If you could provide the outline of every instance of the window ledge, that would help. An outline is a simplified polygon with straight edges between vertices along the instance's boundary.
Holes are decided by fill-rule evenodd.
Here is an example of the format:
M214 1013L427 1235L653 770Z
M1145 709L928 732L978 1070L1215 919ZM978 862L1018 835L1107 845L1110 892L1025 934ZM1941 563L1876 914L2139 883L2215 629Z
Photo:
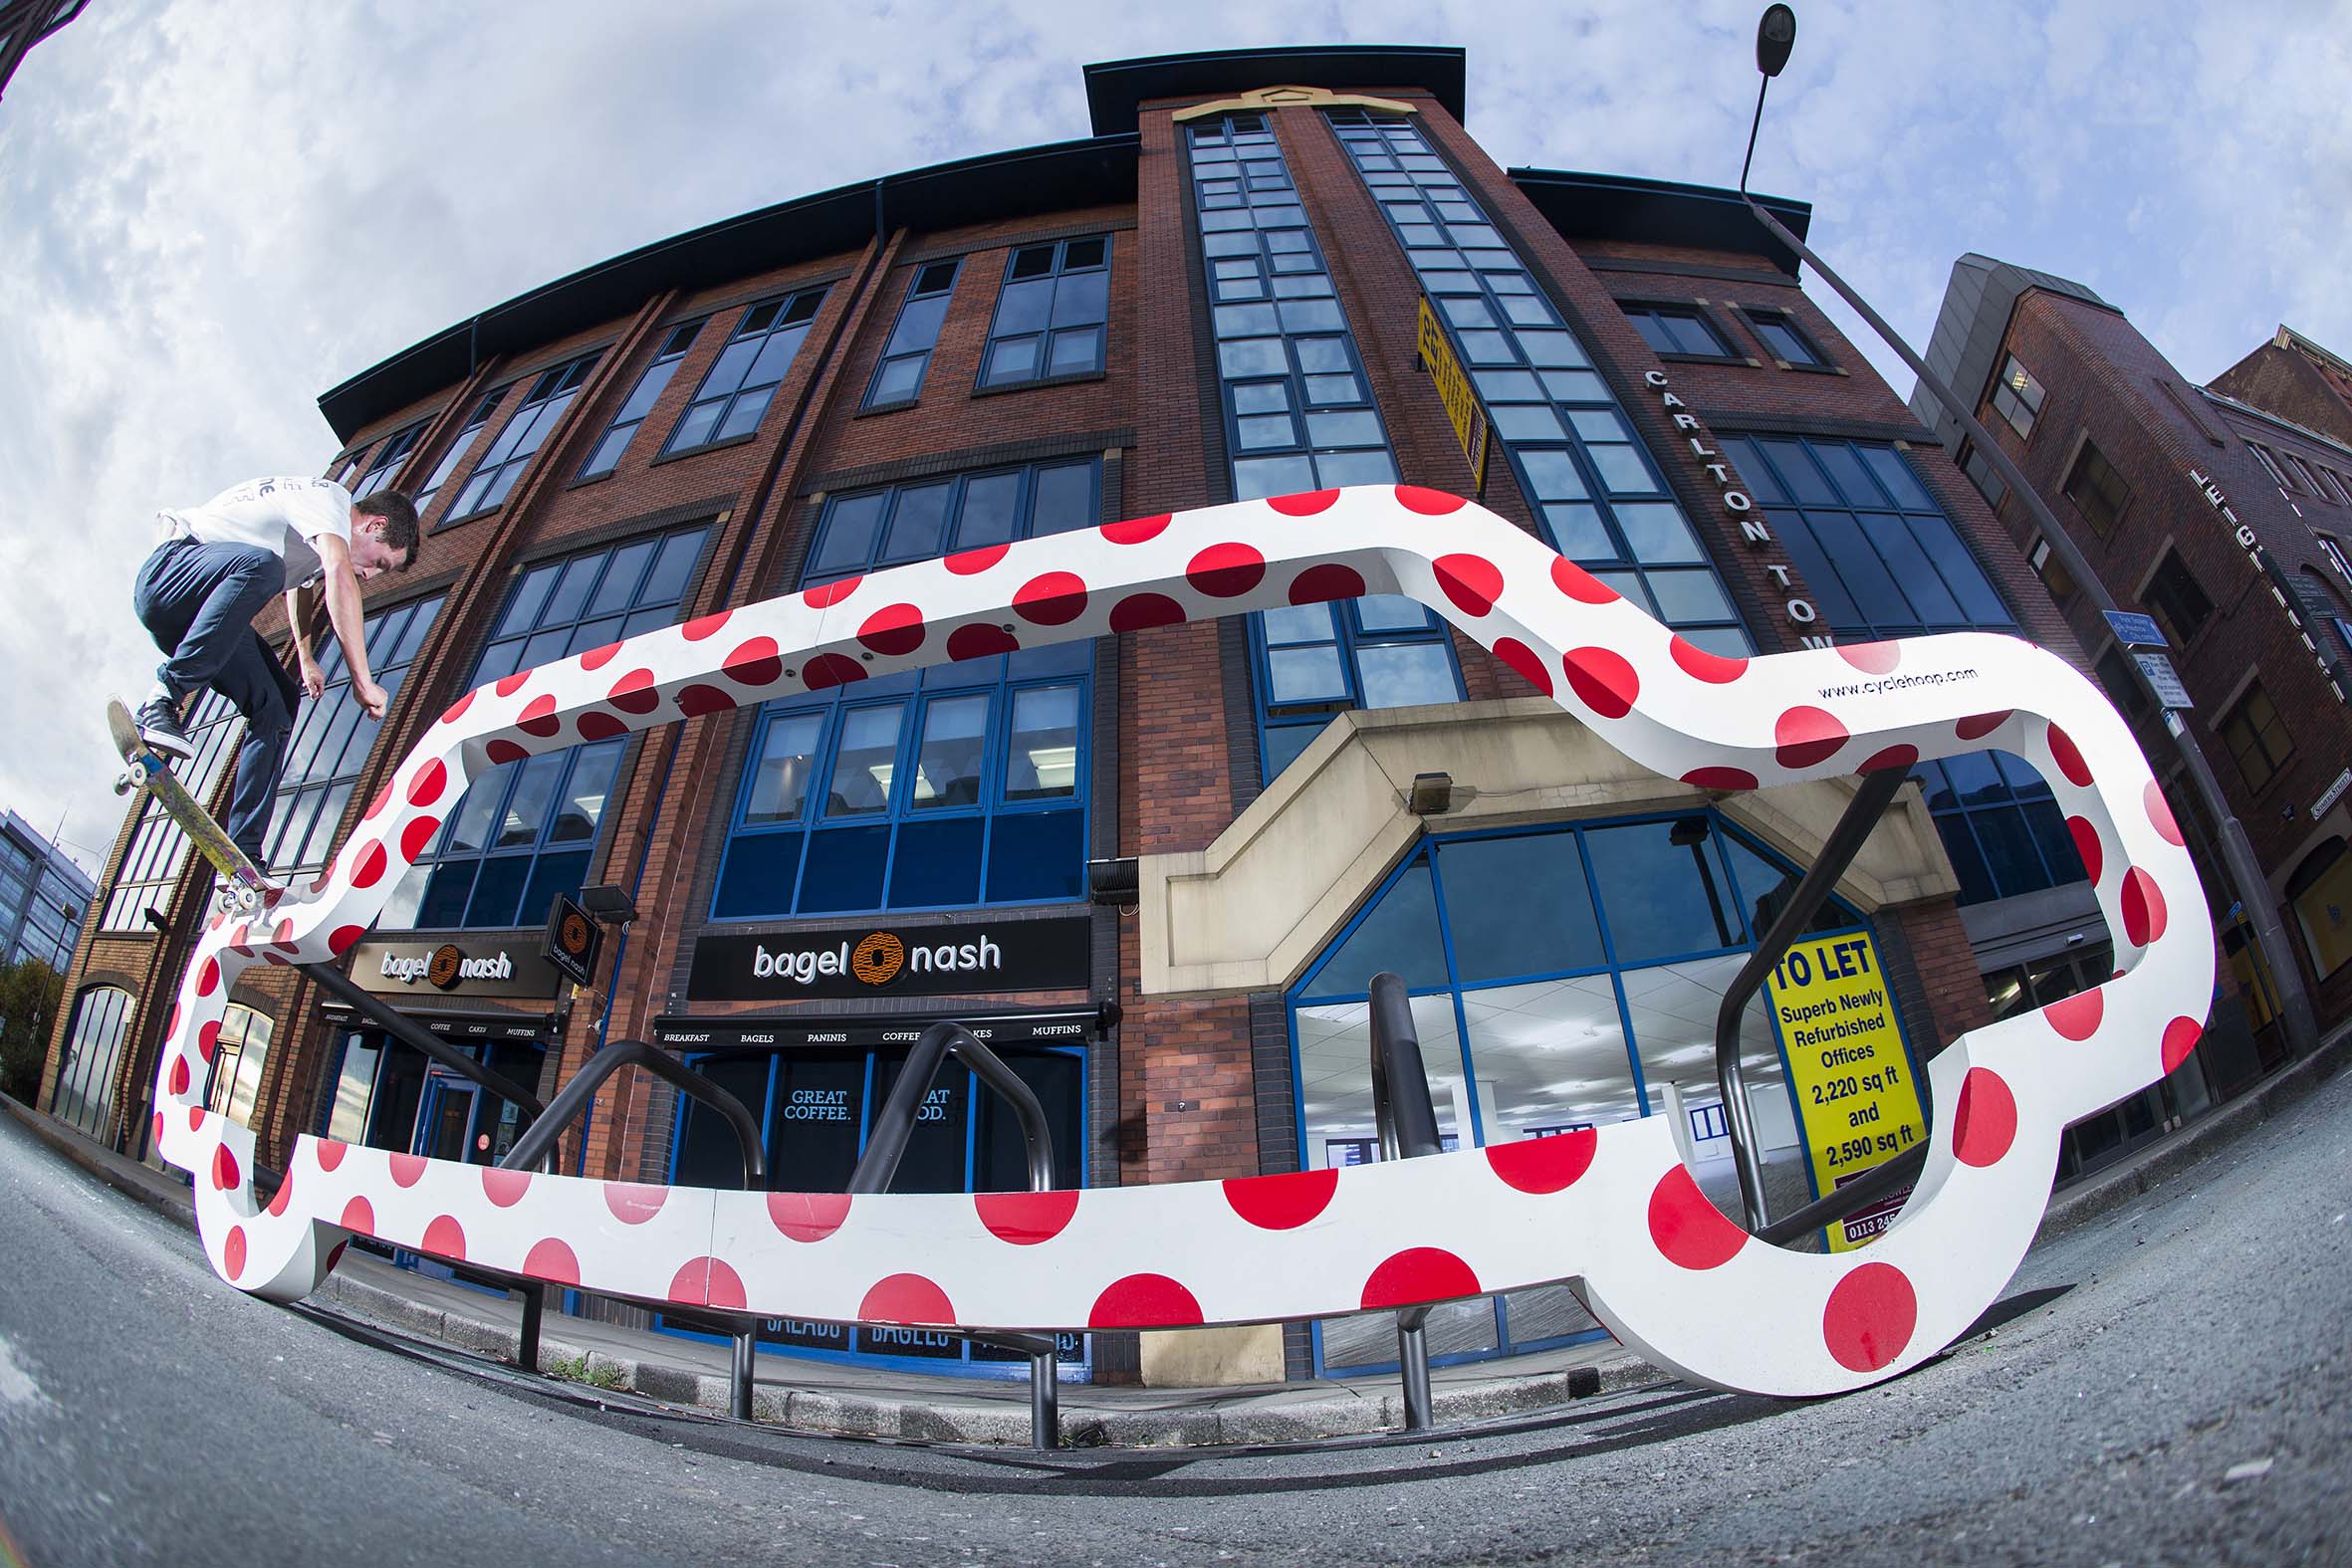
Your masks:
M920 398L917 396L898 399L884 403L871 404L857 410L851 417L857 419L907 410L920 406Z
M1845 376L1850 373L1841 366L1825 363L1802 364L1775 358L1772 362L1777 369L1787 371L1836 376Z
M972 393L975 398L1001 395L1047 387L1106 380L1107 370L1097 369L1091 371L1067 373L1062 375L1034 378L995 386L979 386Z
M617 464L614 469L599 474L576 478L565 487L567 493L608 482L617 476Z
M503 506L503 502L497 505L479 510L461 517L445 518L428 531L432 536L455 529L496 514Z
M1701 354L1661 352L1655 355L1662 362L1708 364L1762 368L1761 362L1752 357L1730 354Z
M649 461L648 468L684 459L748 444L758 439L760 433L756 428L749 432L722 440L708 442L689 448L661 453Z

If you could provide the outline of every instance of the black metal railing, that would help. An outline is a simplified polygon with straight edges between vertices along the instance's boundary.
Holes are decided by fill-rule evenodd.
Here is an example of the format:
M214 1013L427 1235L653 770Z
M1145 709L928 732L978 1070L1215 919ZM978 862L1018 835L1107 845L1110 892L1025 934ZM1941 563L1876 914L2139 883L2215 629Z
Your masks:
M1405 982L1394 973L1380 972L1370 982L1370 1064L1376 1128L1383 1160L1425 1157L1441 1152L1441 1142ZM1431 1423L1432 1398L1425 1327L1431 1307L1424 1305L1398 1311L1397 1332L1407 1431L1425 1430Z

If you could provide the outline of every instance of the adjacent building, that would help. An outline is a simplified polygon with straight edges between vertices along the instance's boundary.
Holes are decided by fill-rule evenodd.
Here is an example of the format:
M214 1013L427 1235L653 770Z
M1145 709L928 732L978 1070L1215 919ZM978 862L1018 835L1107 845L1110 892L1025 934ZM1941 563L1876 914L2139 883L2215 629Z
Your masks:
M97 887L83 868L13 810L0 810L0 963L39 962L62 974L70 967Z

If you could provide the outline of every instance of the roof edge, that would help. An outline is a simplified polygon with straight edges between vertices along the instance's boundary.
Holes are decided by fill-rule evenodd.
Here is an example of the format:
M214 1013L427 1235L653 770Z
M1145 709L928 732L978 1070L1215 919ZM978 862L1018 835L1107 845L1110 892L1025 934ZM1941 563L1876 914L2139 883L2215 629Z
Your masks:
M1793 278L1798 274L1799 257L1758 222L1738 190L1644 177L1517 166L1506 171L1509 178L1525 192L1563 237L1608 237L1653 243L1748 252L1764 257ZM1753 192L1756 201L1802 240L1809 235L1810 202Z
M1140 105L1145 101L1205 94L1226 96L1268 87L1293 85L1336 90L1410 86L1430 91L1458 123L1465 120L1466 53L1460 46L1367 45L1317 45L1196 52L1096 63L1082 68L1092 128L1098 134L1129 132L1139 128Z

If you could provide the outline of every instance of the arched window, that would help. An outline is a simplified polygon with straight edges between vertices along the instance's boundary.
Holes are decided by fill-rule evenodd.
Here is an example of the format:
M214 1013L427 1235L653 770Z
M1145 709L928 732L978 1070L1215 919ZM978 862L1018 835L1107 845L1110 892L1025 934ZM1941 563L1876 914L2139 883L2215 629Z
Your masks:
M251 1128L260 1080L275 1027L271 1017L243 1005L228 1005L215 1049L207 1098L209 1108Z
M115 1094L114 1085L119 1050L136 1000L127 991L104 986L86 990L76 999L75 1011L50 1108L53 1115L95 1138L105 1139L111 1123Z

